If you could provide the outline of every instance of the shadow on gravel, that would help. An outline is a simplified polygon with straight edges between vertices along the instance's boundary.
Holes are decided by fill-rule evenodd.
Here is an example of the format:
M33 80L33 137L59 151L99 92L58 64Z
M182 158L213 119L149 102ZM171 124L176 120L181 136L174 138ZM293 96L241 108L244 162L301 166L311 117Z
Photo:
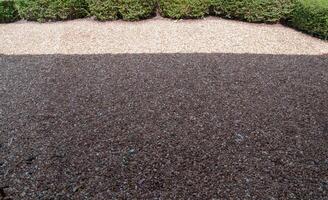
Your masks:
M118 55L78 55L0 56L0 199L133 199L238 199L323 199L327 197L328 184L328 56L302 56L235 54L122 54Z

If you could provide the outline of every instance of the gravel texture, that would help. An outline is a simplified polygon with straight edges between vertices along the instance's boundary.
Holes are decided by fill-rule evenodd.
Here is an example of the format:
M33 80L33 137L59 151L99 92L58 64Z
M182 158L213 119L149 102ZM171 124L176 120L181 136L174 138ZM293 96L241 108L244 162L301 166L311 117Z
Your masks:
M123 54L115 55L106 54L102 55L52 55L0 56L0 199L196 199L327 199L328 181L328 56L318 56L231 54Z
M127 53L244 53L267 54L310 55L328 54L328 42L310 36L286 27L279 25L253 24L211 17L200 20L188 20L174 21L158 17L153 19L137 22L124 22L120 21L108 22L96 22L90 19L76 20L64 22L48 23L42 24L30 22L20 22L9 24L0 24L0 54L99 54L112 53L110 54Z

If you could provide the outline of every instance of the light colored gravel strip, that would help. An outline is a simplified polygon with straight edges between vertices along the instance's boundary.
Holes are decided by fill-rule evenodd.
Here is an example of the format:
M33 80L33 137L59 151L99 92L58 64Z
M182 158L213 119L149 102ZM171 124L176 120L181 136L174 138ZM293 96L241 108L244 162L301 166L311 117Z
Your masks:
M315 55L328 53L328 42L317 39L281 25L253 24L211 17L200 20L184 20L176 21L156 17L156 18L138 22L125 22L121 21L107 22L97 22L90 19L76 20L63 22L47 23L42 24L31 22L18 22L10 24L0 24L0 54L79 54L130 53L241 53L270 54L308 54Z

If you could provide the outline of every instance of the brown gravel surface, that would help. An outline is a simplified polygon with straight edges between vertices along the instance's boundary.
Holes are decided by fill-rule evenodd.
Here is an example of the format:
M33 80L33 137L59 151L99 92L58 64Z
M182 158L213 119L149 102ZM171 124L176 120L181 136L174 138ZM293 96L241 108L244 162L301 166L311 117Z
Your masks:
M327 199L328 185L328 56L303 56L236 54L131 54L109 55L80 55L0 56L0 132L0 199L196 199Z
M77 20L62 22L40 24L31 22L21 22L6 24L0 24L0 54L70 54L143 53L247 53L264 54L313 55L328 54L328 42L310 36L281 25L254 24L222 19L215 17L211 17L200 20L186 20L174 21L158 17L153 19L137 22L124 22L120 21L108 22L96 22L90 19Z

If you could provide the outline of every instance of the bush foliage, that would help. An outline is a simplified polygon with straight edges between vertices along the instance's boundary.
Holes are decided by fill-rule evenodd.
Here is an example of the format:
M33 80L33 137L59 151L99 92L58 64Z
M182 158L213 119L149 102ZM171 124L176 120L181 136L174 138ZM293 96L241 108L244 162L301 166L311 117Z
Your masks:
M120 18L127 20L137 20L147 18L155 13L156 5L156 0L88 0L90 11L92 16L94 16L99 20L114 20Z
M328 1L326 0L301 0L296 3L294 10L292 14L291 23L292 26L300 30L304 31L313 35L327 40L328 38Z
M18 19L18 13L14 5L14 1L4 0L0 0L0 23L5 23L14 21Z
M119 15L119 5L118 0L88 0L89 7L90 13L91 15L96 17L97 20L102 20L100 21L109 20L113 20L118 19Z
M160 4L160 11L163 16L172 18L176 19L187 18L200 18L205 16L210 13L209 12L210 4L210 0L159 0Z
M29 20L42 22L47 21L62 20L78 18L85 17L88 13L88 6L85 0L18 0L17 3L18 12L22 18Z
M211 0L212 2L213 10L214 14L228 18L237 19L250 22L257 22L274 23L279 21L287 17L292 10L294 0Z
M156 0L121 0L120 2L119 10L120 14L124 20L134 20L143 19L148 17L154 14L156 10L156 6L157 2Z

